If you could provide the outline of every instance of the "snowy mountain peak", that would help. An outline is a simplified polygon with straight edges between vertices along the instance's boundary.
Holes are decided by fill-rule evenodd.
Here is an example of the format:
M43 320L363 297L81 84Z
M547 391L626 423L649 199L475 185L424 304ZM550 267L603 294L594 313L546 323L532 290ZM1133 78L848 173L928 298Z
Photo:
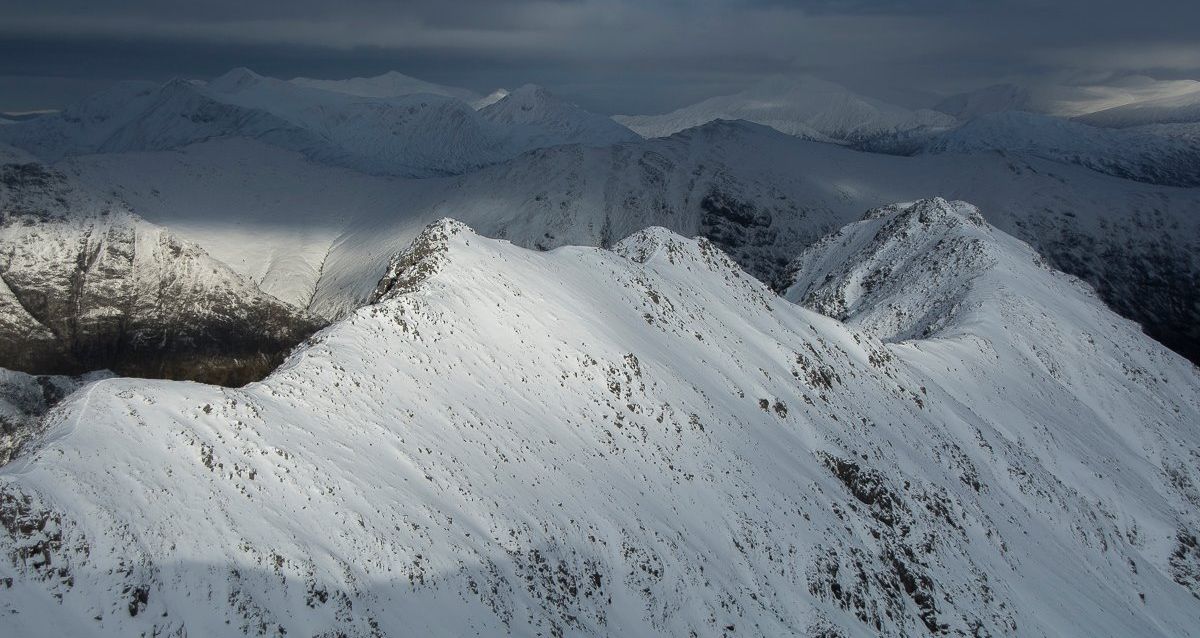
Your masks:
M681 241L681 237L661 226L652 226L636 232L622 240L613 247L614 251L635 262L644 264L655 258L665 249L669 253L675 251L677 246Z
M576 105L558 97L540 85L526 84L506 94L494 103L482 109L492 121L512 123L529 123L542 118L549 110L567 110L587 113Z
M428 225L413 241L408 248L394 257L388 267L386 274L382 277L370 299L370 303L376 303L393 297L411 292L422 282L438 270L446 260L449 252L451 239L459 235L476 236L473 230L461 222L448 218L444 218Z
M964 202L932 198L911 203L891 205L870 210L863 221L848 226L808 249L791 265L793 283L784 296L827 315L866 329L879 338L890 341L928 337L947 327L961 312L976 279L1007 257L1006 264L1035 261L1032 249L990 227L975 206Z
M245 67L237 67L210 81L208 86L214 90L221 92L231 92L252 86L262 81L264 77Z
M641 140L637 134L610 118L590 112L569 101L560 98L541 86L528 84L509 93L501 99L479 110L479 114L486 120L507 129L511 146L529 149L565 144L577 143L592 146L604 146L617 143Z
M703 256L704 244L651 229L610 251L576 246L538 252L474 235L451 221L431 225L410 252L449 250L437 270L405 292L403 283L305 343L273 375L239 390L179 382L114 379L92 384L48 414L42 435L0 472L0 612L16 635L448 635L1079 635L1182 635L1196 625L1199 553L1195 551L1199 376L1193 368L1090 299L1040 296L1012 315L1013 339L980 325L961 336L890 345L779 298L754 279L728 280L673 254ZM857 223L977 229L961 205L936 201ZM1029 357L1013 358L1006 344L1041 345ZM1047 316L1069 329L1044 331Z
M740 279L745 276L741 268L729 256L704 237L685 238L663 227L649 227L633 234L617 243L612 250L618 254L636 263L651 266L666 264L672 267L696 267L698 271L707 271L725 280Z
M510 92L507 89L499 88L486 96L477 100L472 104L475 109L479 110L491 105L503 99L508 96Z
M871 209L865 213L863 219L876 219L892 217L910 227L917 223L927 228L932 223L944 221L954 226L959 222L966 222L981 227L986 225L986 221L975 205L962 201L949 201L941 197L935 197L912 202L891 204Z

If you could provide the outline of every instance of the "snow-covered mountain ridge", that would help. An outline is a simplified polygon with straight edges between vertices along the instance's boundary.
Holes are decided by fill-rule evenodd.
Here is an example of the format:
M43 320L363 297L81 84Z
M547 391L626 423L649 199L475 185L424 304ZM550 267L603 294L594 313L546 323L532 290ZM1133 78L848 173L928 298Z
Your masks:
M752 279L710 243L649 228L608 251L585 247L530 252L443 221L425 230L379 288L378 301L318 334L266 380L238 390L180 382L115 379L93 384L50 413L44 440L0 471L0 573L6 622L21 635L343 634L758 635L1189 635L1200 621L1200 558L1188 543L1198 529L1199 377L1195 368L1104 308L1077 283L1034 263L1031 250L991 229L980 229L1002 279L1045 292L1007 311L1008 293L983 276L969 286L982 305L1007 313L1002 324L963 323L961 332L894 344L789 303ZM925 223L898 208L871 221L914 235L954 218L971 235L963 207L933 201ZM1009 343L1042 346L1045 363L1015 356ZM931 283L914 273L898 284L923 290Z
M1006 112L981 116L956 129L933 137L921 147L921 152L962 154L988 151L1030 155L1064 163L1082 165L1097 171L1139 181L1173 186L1192 187L1200 186L1200 124L1183 124L1119 129L1106 129L1075 121L1030 113Z
M47 162L84 154L173 149L208 139L246 137L302 153L314 161L376 174L421 177L461 173L506 159L538 146L572 143L603 145L634 139L638 136L605 117L594 115L540 91L538 117L517 121L494 114L523 108L526 104L512 105L523 97L507 95L477 112L471 104L452 96L427 93L406 93L378 96L363 93L392 93L373 84L373 91L358 84L342 85L277 80L239 67L208 83L175 79L163 85L141 82L123 83L52 115L3 127L0 141L28 150Z
M950 115L930 110L910 110L856 94L840 85L810 76L768 78L739 93L711 98L666 114L634 116L614 116L615 120L646 137L662 137L716 120L744 120L772 127L786 134L819 141L855 143L898 134L944 130L957 122Z
M1062 163L1076 164L1119 177L1159 184L1190 187L1200 185L1200 129L1194 124L1195 96L1183 96L1143 105L1135 105L1072 120L1027 112L1035 109L1028 91L1012 85L998 85L949 98L930 110L910 110L856 94L839 85L815 77L770 78L740 93L712 98L667 114L648 116L613 116L618 121L646 137L663 137L717 120L746 120L810 140L852 145L860 150L892 154L939 153L968 154L994 151L1035 156ZM1103 130L1096 126L1131 127L1125 131Z

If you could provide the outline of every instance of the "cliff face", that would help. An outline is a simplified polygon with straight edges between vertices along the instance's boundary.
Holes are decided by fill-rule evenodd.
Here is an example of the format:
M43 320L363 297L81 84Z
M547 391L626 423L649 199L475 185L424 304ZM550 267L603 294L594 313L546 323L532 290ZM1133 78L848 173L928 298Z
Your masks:
M164 229L145 222L117 203L105 201L72 186L63 174L31 161L9 161L0 165L0 367L40 374L77 374L94 369L109 369L124 375L200 380L214 383L238 385L260 378L276 365L288 350L318 327L317 323L303 312L261 292L255 285L211 258L196 245L180 240Z

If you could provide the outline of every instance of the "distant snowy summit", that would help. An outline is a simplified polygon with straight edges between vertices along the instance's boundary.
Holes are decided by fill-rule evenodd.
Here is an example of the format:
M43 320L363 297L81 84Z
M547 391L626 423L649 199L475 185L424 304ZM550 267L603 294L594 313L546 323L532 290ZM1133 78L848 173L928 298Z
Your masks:
M976 118L951 131L929 138L918 151L925 153L957 153L1000 152L1005 154L1034 156L1062 163L1082 165L1097 171L1143 182L1186 187L1200 186L1200 124L1182 124L1164 128L1142 126L1119 129L1108 129L1062 118L1023 112L997 112Z
M161 85L144 82L120 83L61 112L26 122L7 123L0 130L0 141L25 149L48 161L84 154L173 149L214 138L247 137L302 153L311 160L377 174L419 177L459 174L508 159L531 149L563 144L603 145L637 139L637 135L606 117L594 114L532 86L510 93L501 90L483 98L467 90L427 83L398 73L336 81L299 78L291 82L263 76L239 67L209 82L174 80Z
M949 128L957 124L954 117L931 110L911 110L857 94L840 85L810 76L779 76L767 79L739 93L711 98L663 115L614 116L614 119L646 137L663 137L685 129L721 119L741 119L769 126L784 133L815 140L847 143L859 142L878 137L918 131L935 131Z
M953 96L928 109L912 110L856 94L840 85L809 76L769 78L737 94L711 98L663 115L613 116L615 120L646 137L663 137L716 120L745 120L774 128L782 133L816 141L848 145L860 150L897 155L996 152L1034 156L1058 162L1080 165L1124 178L1172 186L1200 185L1200 93L1122 107L1070 120L1040 113L1030 90L1005 83ZM1130 129L1122 132L1100 130L1099 126Z
M589 112L571 102L559 98L541 86L528 84L506 94L480 110L480 115L499 129L507 132L509 145L515 148L533 149L569 143L581 143L594 146L605 146L616 143L637 141L641 139L639 135L610 118Z

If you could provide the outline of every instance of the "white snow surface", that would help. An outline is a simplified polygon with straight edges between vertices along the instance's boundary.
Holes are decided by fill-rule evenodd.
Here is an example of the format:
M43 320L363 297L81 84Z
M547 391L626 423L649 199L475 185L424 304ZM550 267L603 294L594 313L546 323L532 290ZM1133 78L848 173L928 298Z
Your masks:
M765 80L739 93L711 98L663 115L614 116L615 120L646 137L662 137L716 120L744 120L772 127L786 134L821 141L854 142L901 133L943 130L956 124L956 120L951 116L932 110L911 110L856 94L840 85L811 76L777 76Z
M1059 263L1073 263L1100 273L1113 264L1106 253L1167 255L1198 272L1200 192L1138 183L1018 154L925 155L905 157L863 153L782 135L765 127L741 123L715 123L668 138L605 148L570 146L541 150L463 177L416 180L381 178L315 164L297 155L249 140L217 140L169 152L109 154L77 158L59 166L95 188L114 192L140 214L198 244L273 295L329 318L339 318L365 301L389 262L427 224L446 215L461 219L486 235L506 238L525 247L611 244L648 225L661 225L684 235L726 235L721 245L768 280L806 246L873 207L940 194L977 201L997 226L1039 246ZM711 213L714 201L749 206L751 220L743 231Z
M937 200L881 211L808 257L833 277L856 266L836 263L890 228L876 262L903 271L881 302L921 298L941 288L938 274L904 269L935 238L989 256L960 287L960 306L927 338L885 344L868 327L843 324L776 297L711 245L654 227L606 250L570 247L539 253L477 235L450 220L429 227L386 274L377 301L318 334L266 380L236 390L183 382L112 379L93 383L50 413L41 445L0 470L0 575L5 626L16 635L440 635L727 635L976 633L1060 636L1193 635L1200 624L1199 556L1182 541L1199 526L1200 374L1108 310L1077 282L1040 265L1031 249L985 224L967 206ZM879 309L855 303L856 317Z
M484 108L493 104L508 96L510 92L506 89L500 88L485 96L475 101L472 105L478 110Z
M114 376L110 371L96 371L77 377L57 375L32 375L17 371L0 368L0 466L6 464L22 447L29 440L40 436L43 424L40 418L54 405L87 383Z

